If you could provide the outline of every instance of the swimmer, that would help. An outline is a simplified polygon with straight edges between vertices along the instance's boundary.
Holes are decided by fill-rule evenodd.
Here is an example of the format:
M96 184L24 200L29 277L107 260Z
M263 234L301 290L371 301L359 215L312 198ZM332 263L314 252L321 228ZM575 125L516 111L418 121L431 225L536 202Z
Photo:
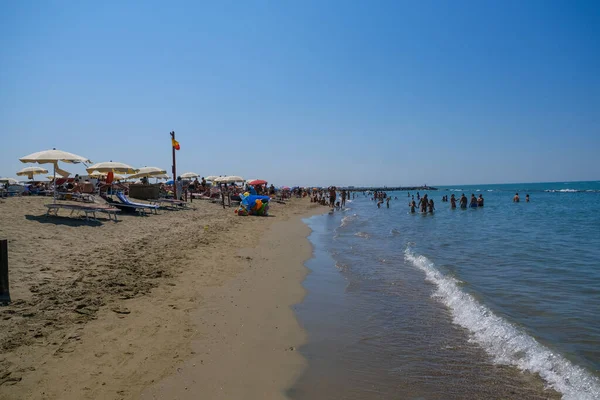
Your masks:
M517 192L513 198L513 202L515 202L515 203L520 201L520 199L518 194Z
M527 203L531 201L530 200L529 194L526 194L526 198L525 199Z

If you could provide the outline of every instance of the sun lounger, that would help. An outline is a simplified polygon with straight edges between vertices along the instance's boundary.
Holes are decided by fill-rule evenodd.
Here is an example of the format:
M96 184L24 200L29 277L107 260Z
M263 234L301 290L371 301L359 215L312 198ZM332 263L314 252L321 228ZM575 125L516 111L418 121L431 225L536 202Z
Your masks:
M58 202L58 203L47 204L45 205L48 209L46 216L52 215L57 216L60 209L71 210L71 216L75 212L79 213L83 211L86 220L92 220L97 221L96 216L96 212L102 212L107 214L110 221L114 218L115 223L117 220L117 212L121 212L119 209L108 205L92 204L79 204Z
M156 214L159 207L158 205L152 204L136 203L131 201L127 196L120 192L119 191L116 195L121 203L120 205L116 203L114 205L119 208L123 206L133 209L143 215L146 215L146 210L150 210Z

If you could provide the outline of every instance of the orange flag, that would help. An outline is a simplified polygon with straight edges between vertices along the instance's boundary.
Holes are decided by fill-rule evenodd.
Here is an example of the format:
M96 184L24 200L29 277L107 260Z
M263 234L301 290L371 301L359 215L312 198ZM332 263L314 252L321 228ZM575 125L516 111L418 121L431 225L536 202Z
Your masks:
M174 139L172 139L172 147L176 149L174 150L180 150L180 146L179 142Z

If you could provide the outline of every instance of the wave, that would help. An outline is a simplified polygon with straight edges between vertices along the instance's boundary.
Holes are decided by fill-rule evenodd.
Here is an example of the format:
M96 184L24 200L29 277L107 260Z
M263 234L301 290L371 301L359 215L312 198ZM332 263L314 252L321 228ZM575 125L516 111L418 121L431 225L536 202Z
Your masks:
M451 277L445 276L438 271L430 260L423 256L415 254L408 247L405 251L405 260L424 272L426 276L426 280L437 285L433 296L449 308L454 322L470 331L472 339L484 348L496 363L515 366L522 370L539 374L547 383L552 388L563 394L563 399L569 400L600 399L600 380L582 368L573 364L560 355L552 351L538 342L532 337L523 332L506 320L496 315L488 308L480 303L470 295L460 290L459 281Z
M355 214L344 216L341 221L340 227L344 227L351 223L353 221L357 219L357 215L355 212Z
M368 233L364 232L358 232L353 235L356 236L368 239L369 237L370 239L370 235Z
M554 190L556 189L548 189L543 191L548 192L552 192L550 193L556 192L571 193L575 193L580 192L579 190L575 189L560 189Z

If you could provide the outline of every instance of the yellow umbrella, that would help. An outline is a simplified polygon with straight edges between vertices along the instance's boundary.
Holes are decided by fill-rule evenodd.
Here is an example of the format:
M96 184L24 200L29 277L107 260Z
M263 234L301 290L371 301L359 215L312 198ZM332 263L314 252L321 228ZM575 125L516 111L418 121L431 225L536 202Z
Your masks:
M134 174L139 171L139 170L132 167L126 164L118 162L108 161L110 162L103 162L95 164L87 168L86 169L88 173L92 173L95 171L108 173L109 172L125 174Z
M26 167L16 173L17 176L26 176L29 178L28 179L32 180L34 175L47 174L48 172L49 171L41 167Z

